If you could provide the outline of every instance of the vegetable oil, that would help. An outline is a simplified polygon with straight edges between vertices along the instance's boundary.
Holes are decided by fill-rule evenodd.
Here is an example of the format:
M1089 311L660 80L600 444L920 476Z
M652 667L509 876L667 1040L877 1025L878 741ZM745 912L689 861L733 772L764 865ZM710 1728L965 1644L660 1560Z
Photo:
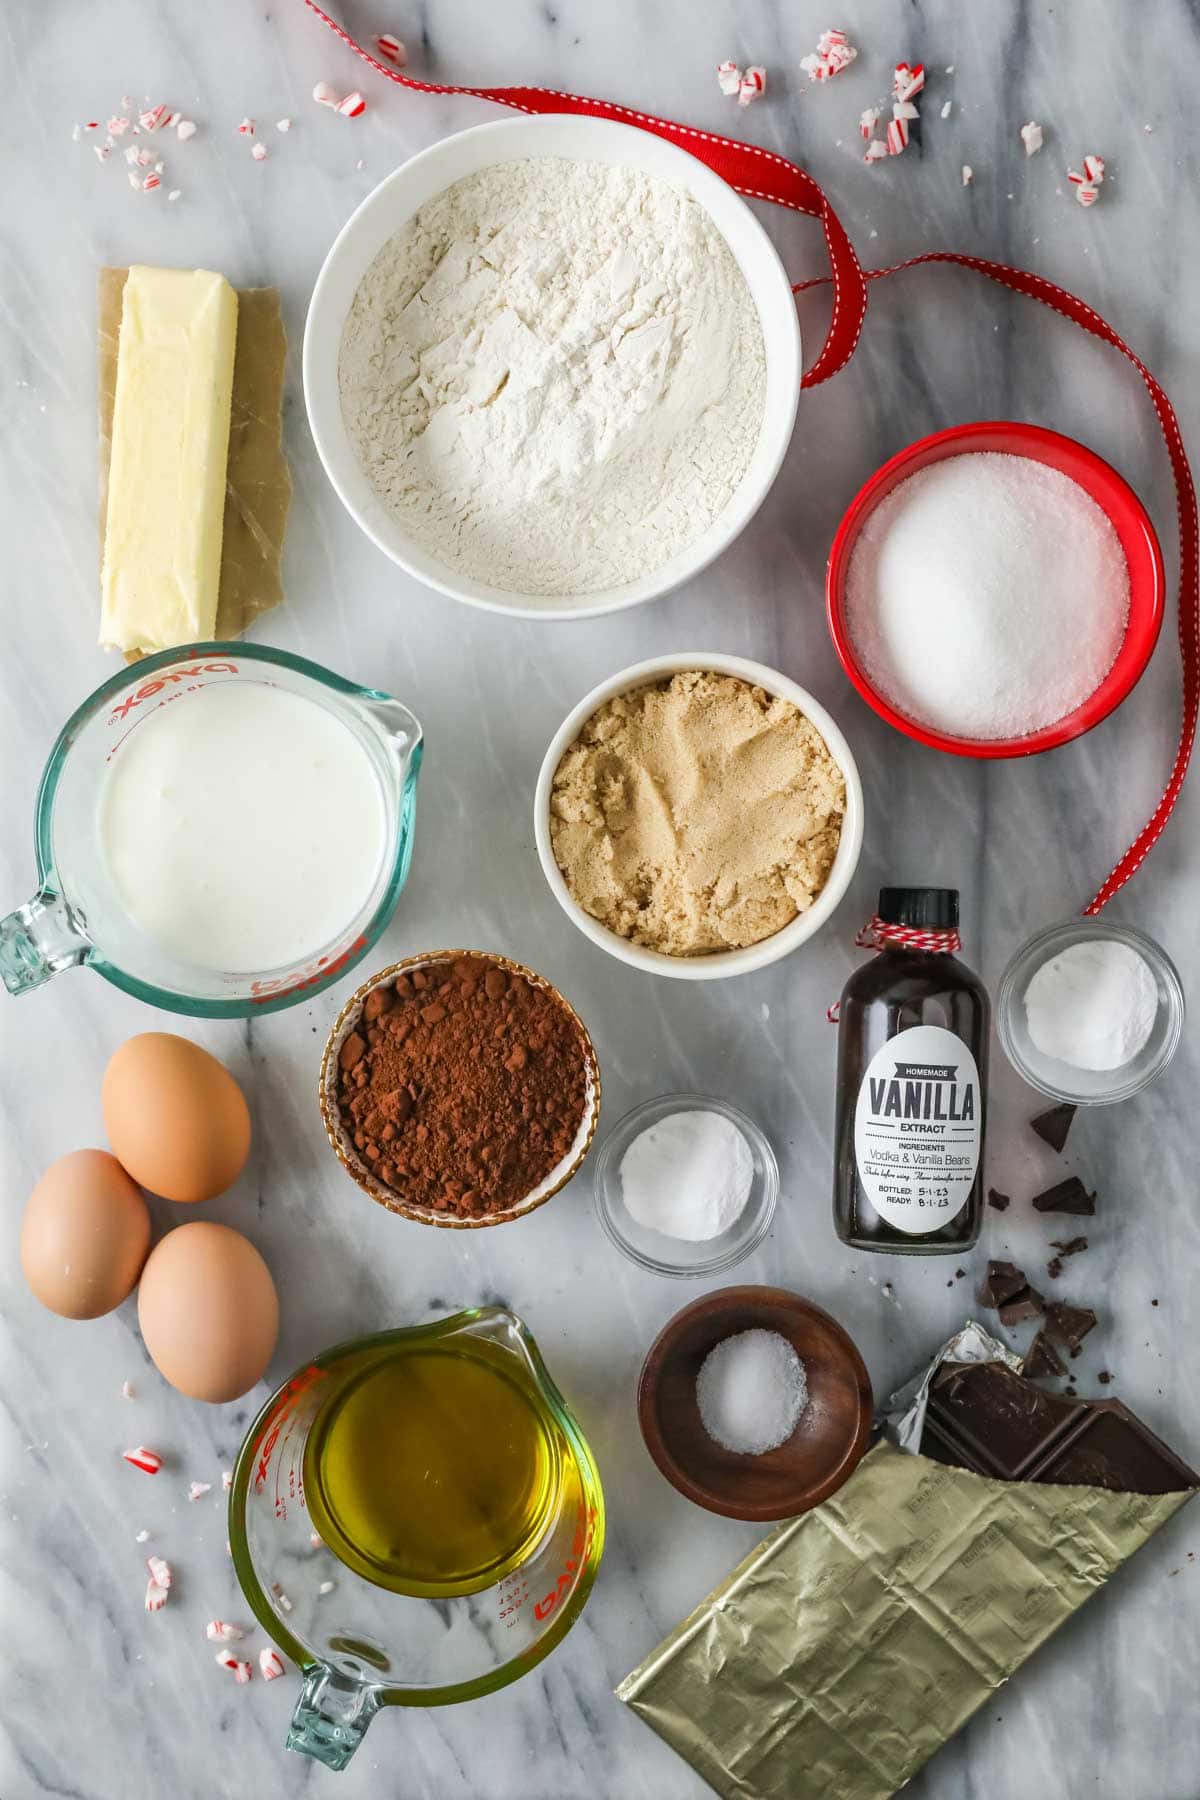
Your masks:
M575 1471L555 1419L516 1358L500 1347L481 1340L460 1340L446 1344L388 1345L354 1361L313 1422L304 1453L304 1494L313 1523L330 1552L363 1578L399 1593L434 1598L474 1593L497 1582L521 1563L558 1512L564 1475Z

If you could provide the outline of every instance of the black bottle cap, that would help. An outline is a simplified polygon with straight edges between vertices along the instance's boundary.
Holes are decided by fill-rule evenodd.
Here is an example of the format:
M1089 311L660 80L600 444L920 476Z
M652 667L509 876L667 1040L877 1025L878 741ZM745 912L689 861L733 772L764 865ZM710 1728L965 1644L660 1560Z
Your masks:
M918 887L885 887L880 890L878 915L884 922L918 929L939 930L957 929L959 922L959 893L953 889Z

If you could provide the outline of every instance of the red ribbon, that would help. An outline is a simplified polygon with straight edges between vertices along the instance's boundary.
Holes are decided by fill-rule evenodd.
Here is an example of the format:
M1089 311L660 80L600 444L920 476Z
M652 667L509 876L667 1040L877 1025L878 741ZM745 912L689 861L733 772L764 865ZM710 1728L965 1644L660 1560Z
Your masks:
M802 376L801 387L816 386L845 367L856 347L866 315L868 283L925 264L948 264L970 270L1045 305L1119 351L1137 369L1154 408L1166 446L1175 483L1180 561L1178 624L1183 677L1183 714L1177 751L1165 788L1149 820L1083 911L1096 915L1136 872L1160 836L1181 792L1194 742L1200 705L1200 535L1195 488L1174 408L1161 385L1116 331L1087 303L1038 275L967 255L940 251L921 254L893 267L864 272L842 224L818 184L801 168L773 152L605 101L537 87L478 88L426 82L389 67L362 47L314 0L304 3L357 55L384 78L406 88L424 93L473 96L528 113L572 113L628 123L670 140L697 157L744 196L770 202L820 220L832 268L829 276L794 284L795 293L827 281L833 284L833 311L826 339L814 363Z

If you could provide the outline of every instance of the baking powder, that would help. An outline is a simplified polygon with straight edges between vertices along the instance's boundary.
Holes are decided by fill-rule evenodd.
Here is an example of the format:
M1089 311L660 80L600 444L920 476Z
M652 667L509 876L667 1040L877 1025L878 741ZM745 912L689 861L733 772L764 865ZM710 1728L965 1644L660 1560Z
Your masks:
M1130 946L1119 940L1101 938L1075 943L1042 964L1033 974L1023 996L1030 1039L1042 1054L1082 1070L1107 1072L1127 1065L1141 1053L1153 1032L1159 1005L1157 982L1147 961Z
M350 439L377 496L421 547L462 574L515 593L580 595L628 583L660 566L700 538L737 489L758 441L765 400L765 355L758 313L741 270L709 215L686 191L633 168L540 157L481 170L437 195L383 247L358 288L343 333L339 369L343 414Z

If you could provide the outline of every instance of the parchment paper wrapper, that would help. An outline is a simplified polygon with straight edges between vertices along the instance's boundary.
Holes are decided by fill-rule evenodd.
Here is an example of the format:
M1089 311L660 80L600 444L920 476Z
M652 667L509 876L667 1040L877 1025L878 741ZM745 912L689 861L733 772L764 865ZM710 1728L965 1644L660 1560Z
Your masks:
M220 640L237 638L253 620L283 600L281 567L284 536L291 494L290 476L282 448L282 402L286 341L277 289L239 290L231 423L219 593L215 635ZM101 268L98 283L99 480L100 547L102 559L122 297L128 269Z
M1150 1497L1097 1489L990 1480L901 1449L886 1438L877 1443L842 1489L818 1508L779 1527L621 1684L616 1693L728 1800L884 1800L896 1792L1109 1576L1191 1497L1193 1490Z

